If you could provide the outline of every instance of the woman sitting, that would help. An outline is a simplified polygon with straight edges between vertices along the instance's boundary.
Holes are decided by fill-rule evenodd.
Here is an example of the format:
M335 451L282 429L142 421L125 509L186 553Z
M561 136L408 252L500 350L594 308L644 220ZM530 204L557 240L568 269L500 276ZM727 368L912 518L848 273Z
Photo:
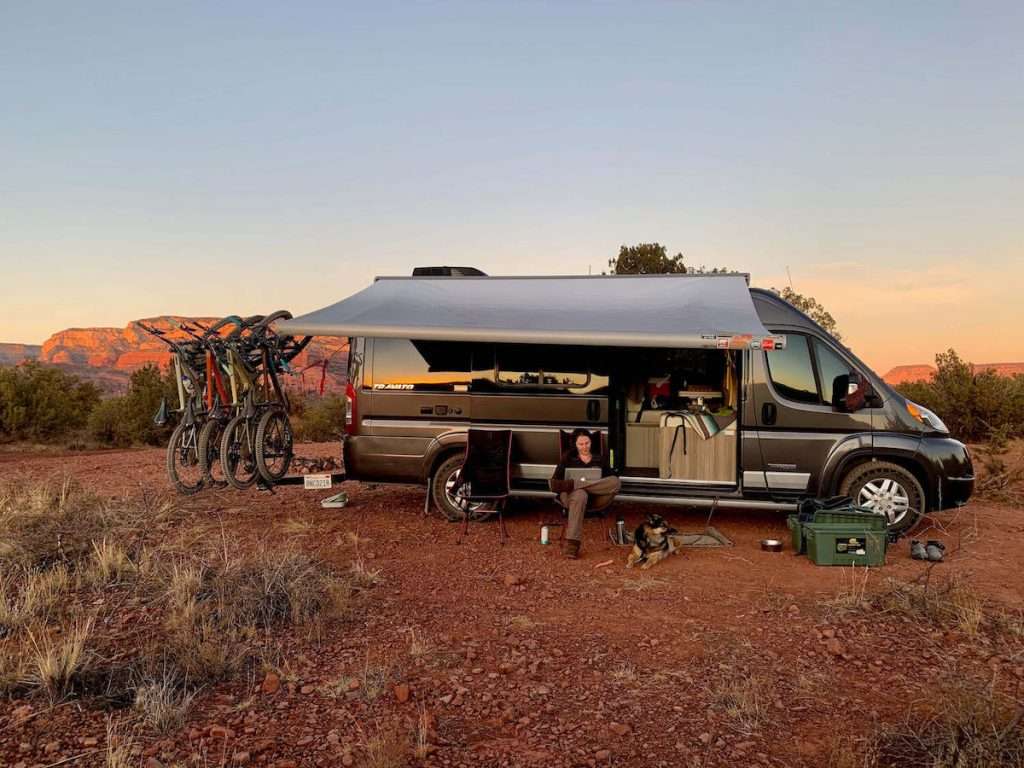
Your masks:
M617 494L621 486L619 478L613 474L606 457L592 452L590 433L583 429L573 431L573 448L566 452L557 466L550 481L551 490L558 493L562 503L568 510L564 551L568 558L577 559L580 553L583 519L588 504L593 496L595 506L605 506ZM600 479L588 480L583 478L566 480L566 469L584 469L600 468Z

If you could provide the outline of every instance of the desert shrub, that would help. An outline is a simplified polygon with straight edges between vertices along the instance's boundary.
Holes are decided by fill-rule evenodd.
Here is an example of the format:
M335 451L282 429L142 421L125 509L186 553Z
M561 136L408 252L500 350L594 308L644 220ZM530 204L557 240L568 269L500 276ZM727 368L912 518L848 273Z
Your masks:
M162 374L156 366L149 364L131 374L128 391L124 396L106 398L96 405L89 417L87 426L89 435L101 444L122 447L138 444L162 445L166 443L171 431L171 426L157 426L153 421L162 399L166 398L173 408L177 403L177 393L170 370Z
M109 397L99 402L90 414L87 423L87 432L90 437L102 445L122 447L132 444L128 430L128 426L123 417L125 397Z
M51 442L65 439L84 428L90 413L100 400L100 390L93 384L82 380L57 368L29 361L21 366L0 368L0 441L29 440L39 442Z
M906 397L936 412L948 426L953 436L965 441L975 441L986 439L995 431L1000 431L1007 437L1024 435L1024 376L1004 377L990 371L975 373L972 366L951 349L936 356L936 374L931 381L912 382L897 386L898 391Z
M339 395L328 395L323 397L308 397L303 399L300 406L292 420L296 439L305 442L325 442L338 439L344 430L345 403L344 398Z

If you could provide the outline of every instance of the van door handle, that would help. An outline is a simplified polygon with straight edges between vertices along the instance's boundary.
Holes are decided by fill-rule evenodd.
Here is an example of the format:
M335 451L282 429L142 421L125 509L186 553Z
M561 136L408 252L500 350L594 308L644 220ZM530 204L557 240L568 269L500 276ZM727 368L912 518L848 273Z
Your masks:
M761 411L761 420L764 425L771 425L775 424L777 416L777 406L773 403L763 403Z
M592 399L587 401L586 413L588 421L598 421L600 417L600 401Z

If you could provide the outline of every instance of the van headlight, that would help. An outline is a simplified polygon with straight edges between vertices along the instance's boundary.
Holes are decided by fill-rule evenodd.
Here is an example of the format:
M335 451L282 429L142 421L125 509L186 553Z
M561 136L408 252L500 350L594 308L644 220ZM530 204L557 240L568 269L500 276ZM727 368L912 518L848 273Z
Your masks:
M911 401L907 400L905 404L908 412L913 418L923 425L934 431L948 434L949 430L940 418L932 411L922 406Z

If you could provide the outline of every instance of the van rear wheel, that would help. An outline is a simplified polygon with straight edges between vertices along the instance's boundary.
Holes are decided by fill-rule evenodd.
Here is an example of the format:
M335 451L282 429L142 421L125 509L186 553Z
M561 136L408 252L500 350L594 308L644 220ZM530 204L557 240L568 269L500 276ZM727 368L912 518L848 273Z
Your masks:
M915 476L903 467L889 462L874 461L857 466L846 475L840 487L840 494L851 497L855 504L887 515L889 522L889 531L897 533L906 533L918 522L924 513L924 491Z
M454 493L459 474L465 457L463 452L453 454L444 460L434 473L430 480L430 491L433 502L446 520L453 522L459 522L463 520L463 509L459 505ZM495 513L492 506L478 502L469 504L468 512L471 521L483 521Z

